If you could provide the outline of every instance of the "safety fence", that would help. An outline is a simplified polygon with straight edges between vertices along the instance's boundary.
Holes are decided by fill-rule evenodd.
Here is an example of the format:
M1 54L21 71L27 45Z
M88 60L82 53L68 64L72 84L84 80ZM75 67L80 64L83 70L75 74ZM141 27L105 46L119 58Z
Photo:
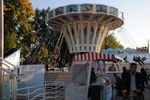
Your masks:
M61 81L45 81L45 84L43 85L31 86L23 88L21 88L17 89L17 100L64 100L64 93L65 83Z
M16 80L17 76L16 71L16 67L14 65L7 61L1 58L0 59L0 93L1 91L0 95L0 99L3 100L16 100ZM11 69L10 67L11 65Z

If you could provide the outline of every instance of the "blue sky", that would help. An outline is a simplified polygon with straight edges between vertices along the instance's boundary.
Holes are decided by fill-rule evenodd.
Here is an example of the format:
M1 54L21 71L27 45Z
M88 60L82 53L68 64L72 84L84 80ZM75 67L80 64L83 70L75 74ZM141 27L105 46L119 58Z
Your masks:
M87 3L93 3L104 4L108 5L113 6L119 9L123 12L124 12L124 18L125 18L123 27L126 31L118 33L116 33L117 35L116 35L118 40L126 46L124 47L129 47L134 48L134 46L147 46L147 42L149 38L150 41L150 30L149 32L150 26L150 0L30 0L34 8L38 8L40 9L49 7L53 9L54 8L61 6L70 4ZM127 31L126 37L128 37L132 40L129 40L133 43L131 44L137 44L135 45L126 44L123 38L123 36L121 37L122 36L118 34L125 34ZM130 38L131 37L133 38Z

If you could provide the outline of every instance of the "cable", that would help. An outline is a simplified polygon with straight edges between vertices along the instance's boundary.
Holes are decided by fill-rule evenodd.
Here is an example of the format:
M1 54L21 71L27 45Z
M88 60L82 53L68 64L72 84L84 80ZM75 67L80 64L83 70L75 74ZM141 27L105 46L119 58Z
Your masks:
M132 37L127 30L123 27L120 28L115 30L114 32L118 39L122 42L123 42L123 45L124 43L127 47L136 48L138 46ZM119 34L118 35L118 33L119 33Z

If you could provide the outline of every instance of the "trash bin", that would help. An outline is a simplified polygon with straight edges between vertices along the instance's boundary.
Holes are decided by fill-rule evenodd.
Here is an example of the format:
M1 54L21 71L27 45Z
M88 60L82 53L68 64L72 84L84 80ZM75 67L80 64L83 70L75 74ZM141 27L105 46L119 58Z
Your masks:
M109 78L105 76L103 77L104 76L99 76L97 82L93 84L92 84L89 86L88 97L90 100L111 100L112 98L112 87L110 86L112 86L111 83L110 79Z
M88 98L91 100L103 100L103 88L105 87L98 85L90 85L89 88L88 94Z

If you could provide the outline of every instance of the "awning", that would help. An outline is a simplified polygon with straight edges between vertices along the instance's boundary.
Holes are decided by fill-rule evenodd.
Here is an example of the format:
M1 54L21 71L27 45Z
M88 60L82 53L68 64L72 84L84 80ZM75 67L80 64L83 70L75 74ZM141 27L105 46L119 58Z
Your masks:
M97 60L110 61L123 61L123 59L113 54L99 53L87 53L85 54L81 54L73 57L73 61L86 61Z

